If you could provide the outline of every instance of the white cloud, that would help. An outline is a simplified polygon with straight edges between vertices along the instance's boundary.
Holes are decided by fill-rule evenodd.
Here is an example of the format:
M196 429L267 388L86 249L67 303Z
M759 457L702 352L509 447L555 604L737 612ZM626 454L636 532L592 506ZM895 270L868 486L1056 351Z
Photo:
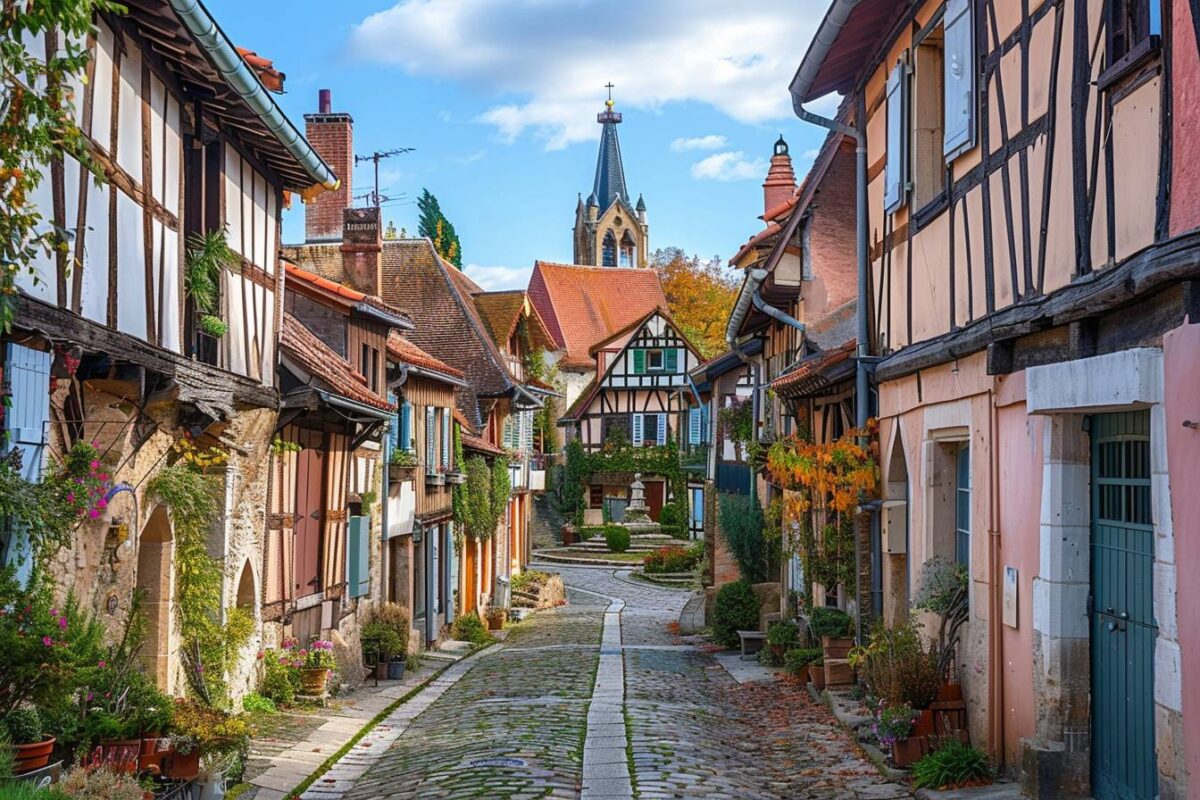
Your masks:
M528 284L531 268L516 268L500 266L486 266L474 264L467 264L464 268L464 272L483 289L487 291L511 289L524 289Z
M770 164L764 159L747 159L744 151L728 151L714 154L692 165L691 174L693 178L703 180L715 180L724 182L764 178Z
M482 160L485 156L485 151L481 150L476 151L461 157L451 157L449 160L454 163L461 165L469 165Z
M353 29L348 49L357 58L400 67L410 74L453 80L500 99L478 117L495 128L502 141L532 133L551 150L599 136L594 114L602 109L606 82L613 81L618 110L632 108L655 112L670 103L688 101L708 104L735 120L752 124L792 116L787 86L818 22L819 15L780 12L773 4L730 3L726 0L663 0L623 5L619 13L600 0L401 0L390 8L367 17Z
M717 135L707 135L702 137L682 138L678 138L672 141L670 145L671 151L680 152L699 150L715 150L726 146L727 140L725 136Z

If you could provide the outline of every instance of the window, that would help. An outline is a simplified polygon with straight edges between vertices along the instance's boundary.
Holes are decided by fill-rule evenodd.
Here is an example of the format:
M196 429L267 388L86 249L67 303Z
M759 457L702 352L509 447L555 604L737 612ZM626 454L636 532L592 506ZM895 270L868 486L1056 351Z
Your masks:
M616 237L610 229L606 233L603 239L602 250L602 266L609 267L613 267L617 266L617 254L616 256L617 244Z
M607 416L603 418L602 429L603 441L621 445L629 443L630 439L630 427L629 418L622 416Z
M659 413L633 414L633 429L632 444L636 447L660 445L666 445L667 427L667 415Z
M603 504L603 485L589 485L589 508L600 508Z
M919 211L939 197L944 192L946 173L944 154L944 28L937 24L914 47L913 93L912 97L911 130L912 155L911 174L913 210Z
M425 458L426 472L431 474L436 472L437 458L437 429L438 425L436 409L432 407L425 407Z
M451 429L451 412L449 408L440 408L441 426L441 446L440 450L441 460L440 462L443 467L449 468L451 455L450 449L452 436Z
M975 146L976 86L975 36L971 0L947 0L944 18L944 110L945 114L943 152L948 162Z
M621 267L636 267L636 245L632 235L629 230L626 230L622 237L620 246L619 261Z
M955 529L955 557L957 562L969 568L970 558L970 512L971 496L970 473L970 447L965 443L958 448L956 455Z
M366 380L367 386L374 392L378 392L379 372L379 350L371 347L365 343L361 345L360 368L360 373Z
M648 350L646 354L646 362L648 371L663 371L665 362L663 350Z
M694 407L689 410L688 441L690 445L698 445L702 443L703 431L703 408L699 407Z
M1107 3L1108 17L1108 63L1110 67L1120 67L1136 61L1159 47L1161 34L1161 6L1159 0L1111 0Z

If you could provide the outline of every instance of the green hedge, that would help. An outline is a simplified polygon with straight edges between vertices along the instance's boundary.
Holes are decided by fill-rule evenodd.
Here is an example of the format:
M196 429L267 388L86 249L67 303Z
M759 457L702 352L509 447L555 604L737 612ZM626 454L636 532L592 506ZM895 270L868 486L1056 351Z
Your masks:
M715 599L712 628L712 637L717 643L732 647L738 645L740 641L737 631L742 630L757 630L759 626L759 614L760 604L748 581L743 579L725 585L719 590Z

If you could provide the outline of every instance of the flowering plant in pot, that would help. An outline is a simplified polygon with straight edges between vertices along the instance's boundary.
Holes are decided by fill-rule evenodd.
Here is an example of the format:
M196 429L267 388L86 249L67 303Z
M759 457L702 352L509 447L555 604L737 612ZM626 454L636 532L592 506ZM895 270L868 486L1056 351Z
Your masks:
M311 643L308 648L300 649L297 653L300 663L301 684L304 693L311 695L322 695L325 691L330 673L337 665L333 652L333 643L327 640L318 640Z
M907 705L887 706L881 700L875 712L875 719L872 730L877 740L884 749L891 751L894 764L898 767L906 767L918 760L925 754L925 737L913 737L914 728L919 717L919 713Z
M507 616L507 611L505 608L496 606L489 606L485 614L489 630L493 631L502 630Z
M174 753L167 763L165 773L169 777L184 779L200 778L205 784L220 784L226 771L236 757L243 753L249 743L249 730L244 720L220 710L208 707L196 701L181 698L174 703L172 722L173 733L171 737Z

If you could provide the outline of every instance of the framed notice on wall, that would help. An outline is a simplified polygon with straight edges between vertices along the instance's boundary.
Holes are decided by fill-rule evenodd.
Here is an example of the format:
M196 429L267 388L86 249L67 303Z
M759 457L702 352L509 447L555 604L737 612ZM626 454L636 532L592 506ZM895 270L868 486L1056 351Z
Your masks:
M1014 629L1018 627L1018 569L1011 566L1006 566L1003 588L1003 603L1002 614L1003 624Z

